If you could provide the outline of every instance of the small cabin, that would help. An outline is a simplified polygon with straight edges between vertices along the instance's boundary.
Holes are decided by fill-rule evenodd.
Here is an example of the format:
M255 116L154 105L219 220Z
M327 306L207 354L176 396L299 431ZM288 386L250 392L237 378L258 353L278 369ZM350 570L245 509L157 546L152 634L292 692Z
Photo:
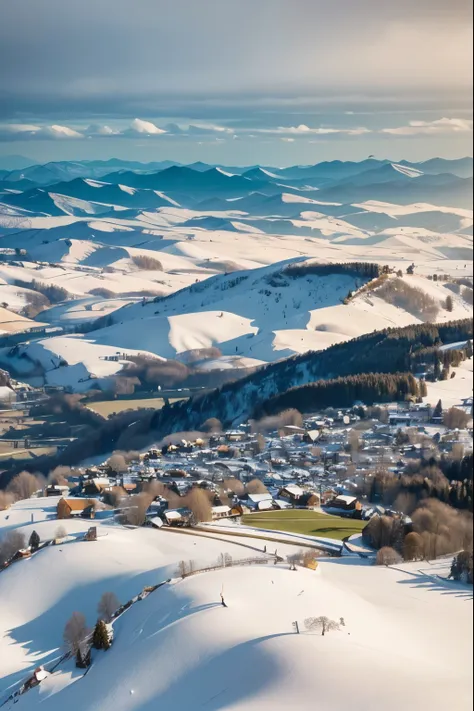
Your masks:
M80 516L91 504L91 500L84 498L61 498L57 505L57 518L62 519L71 518L75 516Z

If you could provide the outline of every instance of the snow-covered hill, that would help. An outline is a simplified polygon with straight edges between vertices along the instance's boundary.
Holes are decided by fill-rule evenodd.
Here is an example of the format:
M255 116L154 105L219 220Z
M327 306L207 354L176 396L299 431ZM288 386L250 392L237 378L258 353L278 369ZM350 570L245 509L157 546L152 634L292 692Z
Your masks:
M95 623L97 602L104 591L113 591L123 604L147 587L173 577L172 581L136 603L114 623L114 644L108 652L93 652L93 665L85 675L70 662L63 662L39 686L6 704L6 710L27 711L41 707L46 711L67 708L73 711L148 711L163 707L184 711L197 707L219 710L314 709L315 702L324 709L353 708L357 711L394 710L427 706L434 711L443 711L448 706L467 711L472 703L472 592L455 583L444 582L450 560L429 564L415 563L392 569L373 567L354 557L322 560L316 570L289 571L288 564L232 567L179 580L173 578L179 561L193 559L198 567L214 563L221 552L231 555L234 561L256 554L223 535L211 538L144 529L128 529L98 521L98 542L87 543L77 540L89 521L62 520L70 536L62 545L50 547L0 573L0 594L5 602L0 611L0 659L3 675L0 700L5 698L38 667L62 656L62 628L74 610L84 613L89 624ZM53 517L56 499L22 501L0 517L0 530L17 528L28 536L34 527L43 541L54 534L57 523ZM336 620L344 617L345 626L324 636L304 631L304 618L323 615ZM296 549L292 545L278 544L278 553L283 557ZM245 538L245 544L262 549L262 542ZM298 621L301 633L296 634L293 622ZM228 608L219 603L222 592Z
M218 346L223 354L222 364L268 362L310 349L317 350L377 328L418 322L417 316L367 293L342 305L345 296L362 284L346 276L286 280L278 274L281 264L293 259L312 259L321 263L372 262L406 272L408 265L415 262L415 275L410 282L431 296L440 307L438 320L468 316L470 304L455 293L452 313L442 309L448 292L443 283L427 281L427 275L448 275L450 279L472 276L472 205L459 198L469 177L469 161L452 162L438 161L421 165L370 159L359 163L334 161L317 165L277 169L255 166L248 169L171 165L143 167L115 162L92 162L89 172L83 162L28 169L28 180L36 175L39 185L25 191L10 187L2 196L0 207L0 297L18 314L31 302L32 281L66 288L68 300L45 311L45 322L68 327L110 314L112 325L83 338L75 337L69 347L88 354L87 374L95 376L107 351L142 350L170 359L191 348ZM55 359L53 341L41 345ZM153 303L154 298L176 295L169 300ZM61 178L47 185L47 175ZM152 303L136 304L141 297Z

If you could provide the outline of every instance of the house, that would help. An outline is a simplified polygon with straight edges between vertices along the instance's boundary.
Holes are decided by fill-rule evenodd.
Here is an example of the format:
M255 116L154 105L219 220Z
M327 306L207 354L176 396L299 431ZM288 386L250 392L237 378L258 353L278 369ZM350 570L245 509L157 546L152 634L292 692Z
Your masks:
M213 506L211 509L212 520L216 520L224 518L228 518L232 515L232 511L230 507L226 505L222 505L220 506Z
M362 507L360 501L358 501L357 497L345 495L340 495L328 503L328 507L341 510L347 512L361 511Z
M97 541L97 527L93 526L95 527L90 527L84 536L84 540L87 541Z
M247 434L244 432L240 430L232 430L234 431L229 431L225 433L225 438L227 442L241 442L247 439Z
M273 501L272 497L270 493L265 493L263 494L247 494L242 497L241 498L245 506L252 510L269 510L273 508Z
M389 418L389 425L402 425L407 427L411 426L412 420L412 416L407 413L400 413L396 412L394 413L390 413Z
M70 518L74 516L80 516L86 508L88 508L91 504L90 499L84 498L61 498L57 505L57 518L60 519Z
M63 496L69 494L69 487L64 485L55 484L51 484L46 486L44 490L44 494L46 497L59 496Z
M100 495L102 492L110 486L110 480L105 477L98 477L90 479L84 481L83 486L83 492L85 495L92 496Z
M308 507L319 506L320 502L320 498L319 495L313 492L307 491L296 485L290 484L281 488L278 493L278 499L286 501L293 506L303 506Z
M184 507L175 509L165 511L163 515L166 522L169 526L187 526L191 525L192 518L193 516L192 512L189 508Z
M43 666L38 666L34 671L32 676L25 682L24 687L26 691L36 686L50 675L50 672L46 671Z

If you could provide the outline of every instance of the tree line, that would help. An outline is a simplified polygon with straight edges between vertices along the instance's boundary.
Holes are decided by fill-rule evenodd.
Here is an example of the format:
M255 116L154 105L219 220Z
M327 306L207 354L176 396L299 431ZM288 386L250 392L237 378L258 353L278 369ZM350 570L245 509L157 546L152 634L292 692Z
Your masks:
M409 397L418 398L426 394L426 383L417 381L411 373L391 374L365 373L357 375L343 377L330 380L321 380L301 386L292 388L260 404L254 413L254 417L258 419L264 416L272 415L289 408L294 408L303 413L312 412L329 407L350 407L358 400L370 405L376 402L389 402L405 400Z

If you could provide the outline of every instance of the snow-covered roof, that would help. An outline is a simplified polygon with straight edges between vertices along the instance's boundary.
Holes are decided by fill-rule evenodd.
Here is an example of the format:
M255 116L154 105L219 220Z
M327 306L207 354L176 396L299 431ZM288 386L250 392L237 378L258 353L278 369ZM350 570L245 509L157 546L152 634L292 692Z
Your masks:
M170 510L165 512L165 517L170 520L178 520L182 518L182 514L177 510Z
M296 498L298 498L304 495L304 490L300 487L296 485L289 484L289 485L284 486L284 489L290 494Z
M260 494L248 494L248 500L253 502L254 503L259 503L263 501L270 500L272 498L270 493L264 493Z
M221 514L228 513L231 511L230 507L226 505L222 505L220 506L213 506L212 509L212 513L216 514L223 513Z
M338 501L347 504L345 505L349 505L351 504L357 500L357 497L345 495L341 495L337 496L336 501Z

